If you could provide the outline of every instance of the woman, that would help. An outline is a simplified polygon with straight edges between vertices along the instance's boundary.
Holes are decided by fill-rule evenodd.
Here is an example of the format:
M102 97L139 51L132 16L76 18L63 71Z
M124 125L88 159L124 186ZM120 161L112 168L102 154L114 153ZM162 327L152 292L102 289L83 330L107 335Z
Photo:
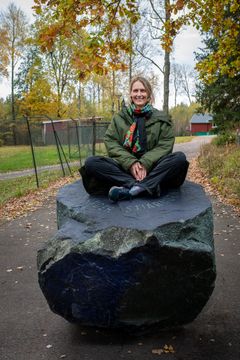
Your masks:
M153 95L151 85L145 78L138 76L131 81L130 88L130 95L131 103L129 107L124 106L120 112L114 116L105 134L104 140L109 157L92 156L87 159L84 167L80 169L86 191L91 194L108 193L109 199L115 202L119 200L134 198L140 194L147 193L153 196L160 196L161 188L178 187L184 182L189 164L184 154L180 152L172 153L174 142L174 136L171 121L165 113L152 107Z

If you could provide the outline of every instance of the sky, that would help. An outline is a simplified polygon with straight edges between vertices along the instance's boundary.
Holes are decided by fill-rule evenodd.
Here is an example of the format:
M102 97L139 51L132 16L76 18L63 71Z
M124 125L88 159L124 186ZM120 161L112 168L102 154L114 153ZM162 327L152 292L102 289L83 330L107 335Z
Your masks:
M182 31L176 38L174 44L174 58L176 63L181 64L186 64L194 67L195 62L194 59L194 53L201 45L201 41L199 33L193 27L189 27ZM0 0L0 11L5 11L12 1L16 6L21 8L28 18L29 22L33 22L33 11L31 8L34 4L34 0ZM10 82L6 79L2 79L0 82L0 97L6 98L10 93ZM161 108L162 100L162 95L155 94L156 103L156 107ZM170 106L174 105L173 104L173 95L170 89ZM187 97L181 96L178 100L185 102L187 102Z

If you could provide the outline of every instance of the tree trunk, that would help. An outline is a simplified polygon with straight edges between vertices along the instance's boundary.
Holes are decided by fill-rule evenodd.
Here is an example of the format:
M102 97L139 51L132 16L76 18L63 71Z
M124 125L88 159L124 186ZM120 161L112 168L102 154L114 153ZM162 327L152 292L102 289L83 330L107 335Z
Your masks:
M11 104L12 116L12 120L14 124L16 119L15 108L15 102L14 85L14 51L12 51L12 57L11 74Z
M131 49L129 56L129 84L131 83L132 77L132 46ZM129 26L129 36L131 43L132 41L132 25L130 21Z
M12 119L12 123L13 141L15 146L17 145L16 134L16 121L15 104L14 86L14 64L12 61L11 77L11 105ZM14 56L11 58L14 59ZM11 60L13 61L15 60Z
M79 80L78 87L78 95L77 104L78 112L78 116L80 119L81 111L81 83Z
M57 118L61 119L62 111L62 97L59 89L58 88L57 95Z
M165 50L164 61L164 87L163 92L164 96L163 103L163 109L166 113L167 115L169 112L169 89L170 69L170 53L166 51ZM170 11L169 13L170 0L165 0L164 4L165 14L165 20L166 22L170 20Z
M99 82L97 85L97 97L98 111L100 110L101 98L101 90Z
M165 51L164 62L164 87L163 92L164 96L163 103L163 110L167 115L169 112L169 87L170 69L170 53Z
M12 121L13 124L12 128L13 132L13 137L14 145L17 145L16 142L15 121L16 122L15 103L14 84L14 79L15 61L15 22L13 22L13 25L12 30L13 34L11 48L11 103Z
M112 115L114 115L115 109L115 102L114 104L115 98L115 71L113 71L112 82Z
M174 103L175 108L177 105L177 91L175 87Z

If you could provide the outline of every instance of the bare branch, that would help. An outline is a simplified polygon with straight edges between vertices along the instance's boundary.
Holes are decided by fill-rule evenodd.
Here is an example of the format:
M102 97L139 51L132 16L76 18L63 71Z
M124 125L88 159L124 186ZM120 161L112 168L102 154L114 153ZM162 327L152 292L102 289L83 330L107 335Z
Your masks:
M160 15L156 9L152 0L149 0L150 3L153 11L157 17L162 23L163 24L164 24L164 20L163 19Z
M164 74L164 72L162 68L152 59L145 55L141 50L137 49L136 49L139 54L143 57L148 60L155 66L159 69L162 74Z

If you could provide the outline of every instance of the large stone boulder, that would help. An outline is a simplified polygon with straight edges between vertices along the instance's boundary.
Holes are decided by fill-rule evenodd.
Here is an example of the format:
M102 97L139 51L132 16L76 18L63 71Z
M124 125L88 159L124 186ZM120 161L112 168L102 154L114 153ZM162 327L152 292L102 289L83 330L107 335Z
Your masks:
M58 232L38 253L39 284L52 311L72 322L77 322L83 325L112 328L124 328L128 330L156 327L162 328L178 326L192 321L200 312L208 300L213 290L216 273L215 266L213 236L213 218L211 204L200 185L186 181L180 189L170 191L159 198L137 198L131 201L123 201L113 204L104 196L88 196L80 180L70 185L65 186L58 192L57 203Z

